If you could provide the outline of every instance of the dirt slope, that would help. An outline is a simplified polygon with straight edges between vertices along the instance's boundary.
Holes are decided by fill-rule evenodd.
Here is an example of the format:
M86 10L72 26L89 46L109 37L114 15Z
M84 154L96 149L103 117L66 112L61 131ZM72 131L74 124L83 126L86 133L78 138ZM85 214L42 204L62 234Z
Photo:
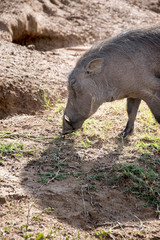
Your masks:
M1 106L2 112L0 115L1 118L11 114L20 113L29 113L36 112L38 108L42 108L44 94L41 88L36 93L37 85L37 80L41 82L46 81L47 85L51 82L52 68L49 72L47 64L41 62L38 66L39 59L35 59L38 55L37 49L40 53L43 51L54 52L54 48L68 47L83 43L87 45L110 36L118 33L122 31L136 27L144 27L158 24L159 20L159 15L151 11L145 10L133 5L134 1L130 6L127 1L82 1L62 1L58 0L52 1L47 0L21 1L11 1L1 1L0 16L1 56L0 55L1 67L1 73L0 78L1 82ZM37 69L42 63L46 75L48 72L50 76L45 79L43 75L38 76L38 79L35 79L42 69L38 72ZM25 90L20 87L21 81L31 90ZM22 103L21 98L25 99L26 106L24 107ZM27 48L18 46L18 45L27 46ZM10 43L16 43L16 45ZM10 86L9 88L4 86ZM32 93L27 93L27 91Z
M149 11L144 11L139 8L134 6L135 2L139 6L152 6L151 1L145 1L145 5L142 1L129 1L133 4L129 6L128 1L119 1L115 0L111 1L89 1L79 0L75 1L69 0L62 1L58 0L52 1L47 0L21 1L13 1L11 4L8 0L1 2L0 28L2 36L12 42L27 45L34 42L37 48L48 48L50 47L45 45L51 45L51 47L62 47L84 42L94 42L92 41L103 39L124 29L132 28L136 26L141 27L145 26L149 24L158 24L159 16Z
M140 156L140 152L133 150L139 137L133 137L130 141L122 142L117 141L116 137L126 119L123 108L117 107L123 111L116 110L116 114L111 105L101 110L97 114L93 120L103 122L107 118L107 126L115 123L114 128L101 129L101 133L105 134L104 139L100 134L90 138L92 144L86 147L88 135L82 132L77 136L70 136L65 139L60 137L62 112L65 104L67 95L66 84L67 75L83 52L90 44L118 33L124 30L156 25L160 20L158 0L155 4L157 11L152 11L153 1L142 1L108 0L94 0L90 1L78 0L18 0L12 1L0 1L0 117L1 121L0 130L0 230L0 239L51 239L96 239L95 228L97 232L103 229L110 232L103 235L103 239L152 239L156 240L160 239L159 235L160 223L157 217L155 208L144 206L143 202L132 195L126 194L115 185L109 186L103 178L103 173L107 173L117 161L131 162ZM95 169L102 169L101 179L93 180ZM50 179L41 173L52 173ZM137 128L140 134L144 132L144 128ZM158 136L159 126L154 130ZM55 175L51 172L55 169Z
M133 6L135 5L139 6L139 7L144 9L148 9L154 12L159 13L160 13L160 1L158 0L129 0L128 2L132 4Z

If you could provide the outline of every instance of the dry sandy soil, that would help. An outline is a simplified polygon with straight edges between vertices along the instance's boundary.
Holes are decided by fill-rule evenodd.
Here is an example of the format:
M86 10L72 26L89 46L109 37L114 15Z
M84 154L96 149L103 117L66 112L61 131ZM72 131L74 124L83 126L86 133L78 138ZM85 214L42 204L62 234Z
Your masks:
M153 0L107 0L94 0L90 1L80 0L0 0L0 120L0 230L0 239L12 240L29 239L134 239L149 239L156 240L160 239L160 222L157 217L156 210L153 206L144 206L143 199L138 199L132 194L126 194L118 187L114 185L108 185L104 179L93 179L96 169L101 169L104 174L112 168L117 161L133 161L138 153L133 150L138 138L135 136L129 140L119 141L116 137L123 128L127 117L124 113L124 105L109 105L99 110L93 118L93 126L95 121L104 121L108 124L107 129L102 128L100 134L89 139L89 135L81 130L78 134L64 138L60 137L62 115L67 96L67 90L66 86L67 76L77 60L89 46L95 42L119 33L123 30L157 25L160 20L160 2ZM142 134L144 128L137 127L137 133ZM157 124L153 133L159 134L159 128Z

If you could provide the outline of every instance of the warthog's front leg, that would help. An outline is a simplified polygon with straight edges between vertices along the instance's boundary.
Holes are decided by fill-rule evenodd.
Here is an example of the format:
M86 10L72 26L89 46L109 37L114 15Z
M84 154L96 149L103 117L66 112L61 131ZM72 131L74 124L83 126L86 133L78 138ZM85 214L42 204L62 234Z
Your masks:
M125 137L128 135L132 134L134 129L134 123L137 113L141 100L137 98L133 99L135 98L127 98L127 105L128 121L125 129L120 135L120 136Z

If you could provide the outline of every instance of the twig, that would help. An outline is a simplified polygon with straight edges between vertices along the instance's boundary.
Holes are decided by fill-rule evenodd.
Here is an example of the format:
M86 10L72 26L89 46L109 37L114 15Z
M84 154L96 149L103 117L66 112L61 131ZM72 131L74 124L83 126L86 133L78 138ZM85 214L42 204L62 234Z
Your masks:
M55 176L48 180L47 183L42 184L35 193L35 194L39 194L38 193L42 188L44 186L48 184L55 179L58 175L60 171L60 168L58 168L58 170L55 175Z
M14 133L16 134L9 134L5 136L6 135L2 136L2 134L0 134L0 138L2 139L14 137L12 138L25 138L38 142L43 142L41 141L52 139L53 140L54 139L53 136L44 137L40 138L42 137L37 137L33 135L29 135L19 134Z
M59 168L55 175L55 176L48 180L47 184L48 184L55 179L58 175L60 171L60 168Z
M31 201L28 205L28 210L27 219L26 230L26 232L29 225L29 221L30 213L32 207L34 203L32 202Z
M140 221L140 226L136 226L141 230L143 230L143 223L140 218L139 218L135 215L133 215L134 217Z
M102 208L102 206L99 202L95 202L93 201L93 197L88 189L87 193L89 194L90 198L90 203L92 207L99 206Z
M160 212L159 205L157 205L157 209L156 212L158 219L159 221L160 219Z
M7 197L6 199L7 207L8 207L10 215L11 215L11 221L12 227L14 225L13 218L12 210L11 207L10 202L9 204Z
M85 47L68 47L67 50L80 51L85 51L89 49L89 47L87 46Z
M126 238L126 235L127 237L126 232L122 226L122 225L118 220L117 222L118 224L123 232L124 232ZM124 239L125 239L123 236L121 237Z
M91 206L94 207L95 205L93 202L92 198L93 198L91 194L89 192Z
M79 170L79 168L74 166L72 166L68 164L68 167L71 168L78 170Z
M131 225L122 224L120 225L118 224L114 226L113 225L112 229L121 228L119 227L123 228L121 227L125 228L127 227L134 228L139 226ZM102 223L98 223L94 226L99 227L104 226L108 226L112 225L112 223L106 222Z
M88 216L88 212L87 212L84 198L84 194L83 187L81 187L82 203L83 203L84 213L85 218L89 217Z

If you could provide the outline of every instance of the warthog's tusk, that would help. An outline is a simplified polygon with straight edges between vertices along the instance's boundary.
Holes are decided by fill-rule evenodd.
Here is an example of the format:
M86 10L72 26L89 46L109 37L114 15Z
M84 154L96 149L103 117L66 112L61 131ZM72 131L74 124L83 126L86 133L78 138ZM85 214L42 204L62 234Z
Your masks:
M64 118L69 124L70 122L70 120L68 116L66 115L65 114Z

